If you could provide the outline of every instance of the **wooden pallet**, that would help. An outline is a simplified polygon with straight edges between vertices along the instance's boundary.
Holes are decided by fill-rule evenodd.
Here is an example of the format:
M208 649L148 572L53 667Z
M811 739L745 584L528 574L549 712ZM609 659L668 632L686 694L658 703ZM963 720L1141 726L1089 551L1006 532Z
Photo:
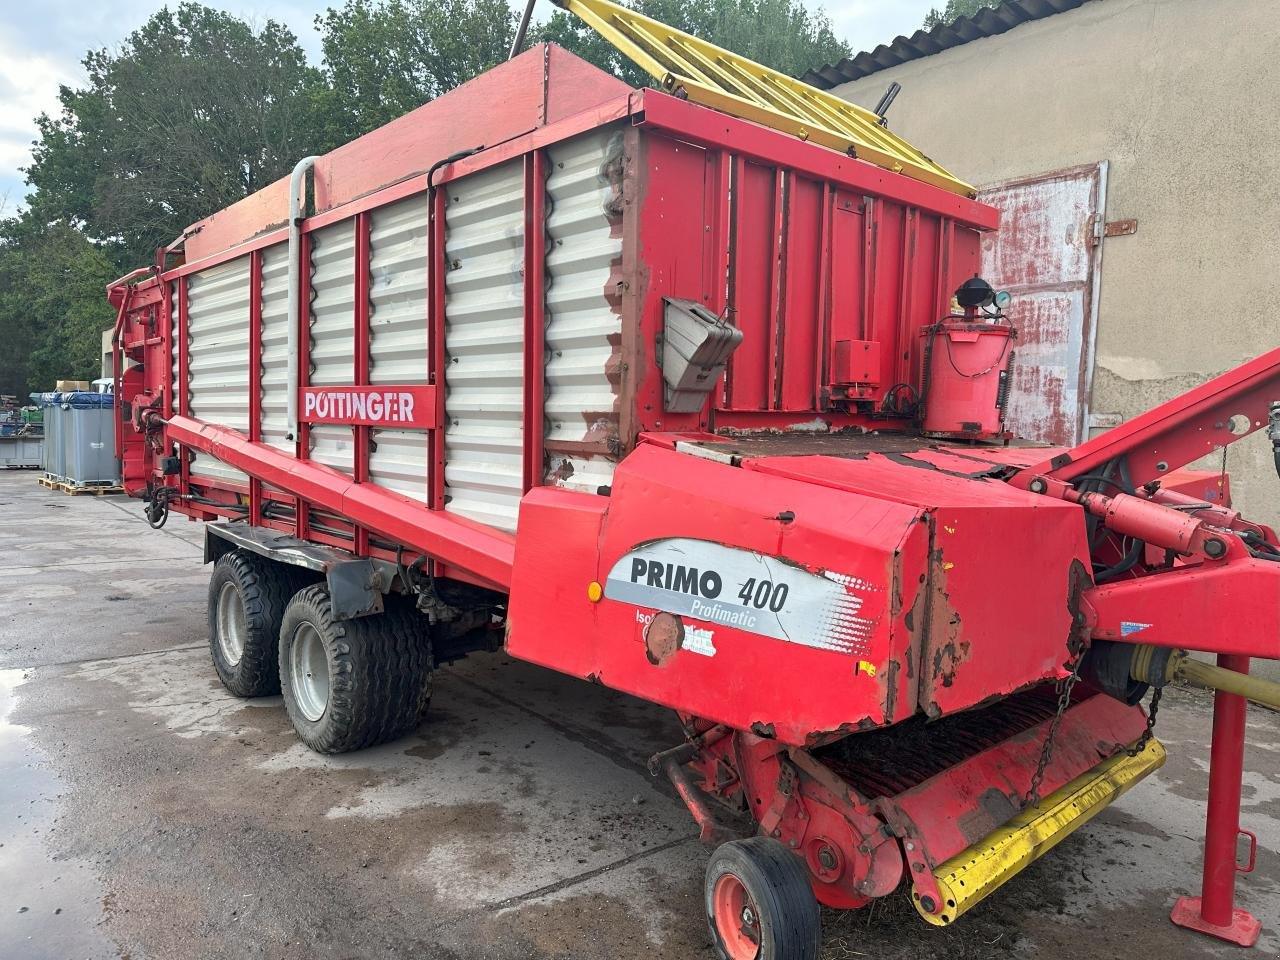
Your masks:
M61 478L48 473L46 473L37 478L40 484L50 489L57 489L59 484L63 482Z
M111 494L124 493L124 487L117 484L95 484L87 485L69 484L62 481L51 488L74 497L83 497L88 494L92 497L107 497Z

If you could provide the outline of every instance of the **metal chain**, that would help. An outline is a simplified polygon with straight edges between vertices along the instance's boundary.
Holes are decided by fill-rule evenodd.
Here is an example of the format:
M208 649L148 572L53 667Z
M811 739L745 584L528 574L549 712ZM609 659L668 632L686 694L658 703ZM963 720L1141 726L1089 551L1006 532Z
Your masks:
M1157 718L1157 714L1163 690L1163 687L1155 687L1148 710L1146 725L1144 731L1132 747L1128 748L1124 751L1129 757L1135 757L1144 750L1153 738Z
M1069 706L1072 691L1079 678L1079 672L1084 656L1082 652L1072 663L1070 674L1058 683L1058 703L1056 712L1046 736L1036 770L1024 799L1029 807L1038 807L1041 801L1039 790L1048 767L1052 761L1056 733L1062 717ZM1123 752L1130 757L1135 757L1144 750L1153 738L1163 688L1157 687L1153 692L1147 715L1144 731L1131 747L1117 746L1110 756Z
M1052 760L1055 737L1062 718L1070 704L1072 691L1078 679L1084 656L1083 650L1072 660L1069 675L1057 683L1058 701L1056 712L1050 724L1035 771L1025 798L1028 807L1038 807L1041 801L1039 793L1047 768Z

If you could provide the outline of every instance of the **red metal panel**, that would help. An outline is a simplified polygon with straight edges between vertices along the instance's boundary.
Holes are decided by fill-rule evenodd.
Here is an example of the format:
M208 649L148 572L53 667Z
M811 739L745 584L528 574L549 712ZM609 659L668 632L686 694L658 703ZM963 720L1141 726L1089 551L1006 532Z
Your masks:
M909 465L874 453L861 460L817 456L744 460L745 469L908 504L930 511L930 558L919 574L928 576L927 604L914 614L918 626L927 623L927 648L922 650L919 683L920 708L935 716L976 705L994 694L1009 693L1045 678L1061 677L1075 626L1069 605L1088 584L1089 555L1079 508L1061 501L1023 493L998 480L975 480L947 475L927 464Z
M771 208L774 216L769 235L772 247L769 265L769 298L767 312L768 323L765 335L767 353L766 372L766 407L777 410L780 404L783 353L781 340L783 336L783 305L786 275L786 263L788 182L786 173L780 168L773 169L773 202Z
M791 175L789 182L785 244L780 271L783 279L778 340L781 380L777 395L779 409L795 411L817 410L818 371L815 365L821 328L821 311L820 296L824 243L823 185L808 179Z
M908 374L901 336L903 278L905 243L904 239L906 212L903 207L878 199L872 201L870 213L872 234L870 257L869 331L866 339L882 343L885 353L885 375L890 385L907 381Z
M902 324L903 339L900 343L900 353L909 354L906 361L910 383L922 383L924 343L919 334L921 326L932 323L949 312L949 300L961 280L946 286L941 275L942 244L949 239L948 232L938 218L926 215L916 210L911 221L906 255L909 266L909 276L904 301Z
M992 230L999 224L999 213L991 206L894 173L829 149L765 127L720 113L652 89L648 89L632 95L637 102L635 113L642 116L644 125L712 146L729 149L742 156L783 165L793 171L841 185L863 193L882 197L955 219L979 230Z
M637 408L638 432L650 429L696 429L707 426L704 413L673 414L664 411L664 385L655 357L663 325L664 297L683 298L705 302L705 257L707 225L700 214L706 209L706 152L699 146L662 137L641 137L643 167L640 176L641 207L638 226L638 275L630 281L638 285L638 327L635 344L638 354L630 361L640 364L636 396L629 401Z
M863 198L846 191L836 191L833 198L831 221L831 299L828 342L830 351L826 362L828 375L824 382L841 382L831 374L836 345L843 342L872 342L867 335L867 271L869 240ZM875 383L880 383L878 371Z
M729 266L729 302L734 310L732 320L745 336L730 362L726 406L736 410L762 410L768 407L767 398L771 292L776 260L774 232L776 196L775 171L771 168L738 158L735 162L736 180L733 202L734 218L732 254Z
M554 53L550 45L538 45L392 122L319 158L315 166L315 199L317 211L326 211L410 176L425 172L435 161L463 149L501 142L632 92L626 84L571 55ZM187 258L197 260L249 239L279 224L289 207L287 177L189 228L186 234Z
M920 587L914 570L926 561L927 535L918 508L737 469L644 444L619 465L610 497L587 502L579 495L548 488L526 497L517 536L520 552L512 585L508 649L524 658L740 729L765 729L781 743L805 745L837 731L901 718L913 711L913 678L903 664L914 640L905 620ZM645 627L655 609L608 598L592 603L588 584L604 581L616 562L636 546L667 537L687 537L788 559L806 570L836 571L847 576L863 602L857 614L867 623L867 638L848 651L807 645L807 637L778 639L712 621L686 618L687 630L697 629L706 643L696 651L691 643L667 657L654 657L645 642ZM735 605L743 583L725 581L724 606ZM784 524L777 516L788 509L796 516ZM600 514L609 507L601 534Z
M1091 611L1093 637L1177 648L1280 660L1280 607L1274 600L1280 593L1280 563L1248 557L1236 560L1190 565L1099 585L1085 594ZM1223 617L1222 610L1235 610L1238 617Z

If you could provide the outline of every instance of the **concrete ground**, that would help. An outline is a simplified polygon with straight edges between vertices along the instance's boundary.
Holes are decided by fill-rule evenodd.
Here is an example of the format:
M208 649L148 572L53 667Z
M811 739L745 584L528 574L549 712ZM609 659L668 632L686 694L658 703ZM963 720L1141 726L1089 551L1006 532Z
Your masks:
M663 710L499 656L477 657L441 672L430 719L416 734L384 747L332 759L312 754L295 742L279 698L239 701L222 691L207 655L200 527L175 517L161 533L146 528L135 500L63 496L38 486L32 473L0 473L0 957L4 960L270 957L318 960L401 958L708 958L700 891L706 858L682 805L642 769L646 756L679 740L678 728ZM956 924L938 931L918 920L902 891L859 913L825 913L825 958L1112 958L1128 954L1181 958L1243 956L1237 950L1173 927L1167 919L1174 897L1197 886L1208 754L1209 700L1181 689L1166 696L1158 731L1171 751L1168 765ZM1260 837L1257 871L1240 882L1240 901L1264 922L1260 956L1280 950L1280 716L1253 711L1246 774L1244 825Z

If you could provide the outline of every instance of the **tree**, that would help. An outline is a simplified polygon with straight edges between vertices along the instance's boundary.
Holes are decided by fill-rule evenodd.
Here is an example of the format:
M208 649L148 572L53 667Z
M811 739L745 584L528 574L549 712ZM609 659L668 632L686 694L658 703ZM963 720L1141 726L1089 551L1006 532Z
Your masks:
M625 4L640 13L792 76L801 76L808 70L839 61L852 53L847 43L835 36L829 17L821 9L811 13L800 0L630 0ZM559 11L539 30L539 39L554 41L594 64L638 87L654 81L578 18Z
M974 16L982 9L997 6L1000 0L948 0L942 12L933 7L926 15L923 26L926 31L941 25L948 25L960 18Z
M26 180L35 191L28 199L35 222L81 225L91 237L112 243L121 262L149 262L156 246L168 243L187 226L287 174L298 158L316 149L315 93L320 77L288 28L268 19L259 30L230 15L195 3L181 3L174 11L164 6L116 50L92 50L83 61L89 80L84 88L60 90L61 114L38 117L39 134Z
M114 314L105 297L105 285L119 273L109 256L74 227L64 222L42 225L28 217L0 222L0 332L6 347L0 351L0 393L15 393L23 397L31 391L52 389L56 379L96 379L100 371L101 332L112 324Z
M317 100L319 114L324 118L323 139L335 144L346 142L394 119L485 71L505 59L515 33L515 14L505 0L348 0L340 9L330 8L315 21L322 34L324 87Z

